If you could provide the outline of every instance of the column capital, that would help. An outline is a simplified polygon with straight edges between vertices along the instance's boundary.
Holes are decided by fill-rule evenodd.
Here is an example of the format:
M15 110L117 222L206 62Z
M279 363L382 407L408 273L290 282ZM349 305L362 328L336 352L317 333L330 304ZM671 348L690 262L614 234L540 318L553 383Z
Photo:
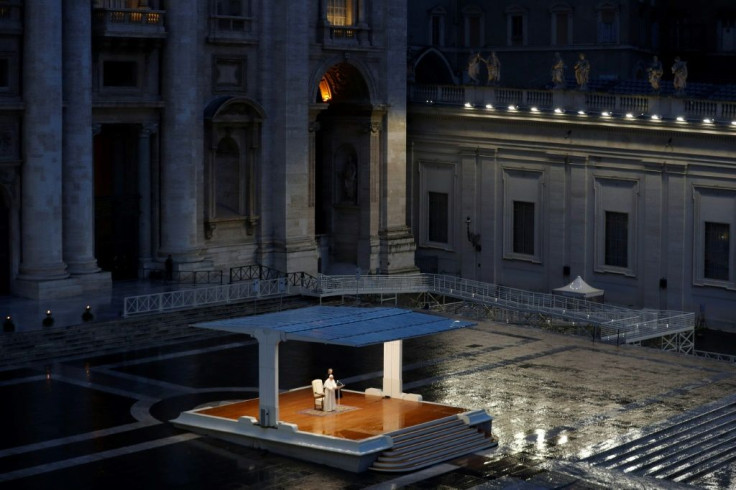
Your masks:
M153 123L143 123L140 130L139 137L143 138L148 137L159 132L159 124L155 122Z
M380 132L383 130L383 126L382 122L378 121L370 121L372 122L365 123L365 132L367 132L375 134Z

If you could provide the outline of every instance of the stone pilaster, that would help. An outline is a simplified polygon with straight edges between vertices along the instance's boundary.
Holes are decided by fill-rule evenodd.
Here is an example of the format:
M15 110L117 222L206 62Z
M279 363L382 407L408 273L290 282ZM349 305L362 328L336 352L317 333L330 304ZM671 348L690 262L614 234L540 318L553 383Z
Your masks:
M151 138L158 130L158 124L144 124L141 129L139 134L138 153L138 188L140 196L139 241L139 260L144 266L152 260L152 199L151 176Z
M203 153L202 140L203 130L202 113L203 105L198 95L200 85L197 54L199 50L198 39L198 2L194 0L179 0L170 3L167 12L168 37L163 58L162 89L165 106L163 116L161 137L162 145L161 178L161 241L159 255L164 258L170 253L177 264L201 262L199 234L205 232L198 227L200 214L198 207L198 191L202 186L202 168Z
M47 297L55 294L52 290L62 291L58 284L69 277L66 265L62 259L62 47L62 4L57 0L28 0L25 4L23 69L24 79L23 153L25 158L22 167L21 260L18 277L13 288L19 294L32 297ZM69 287L67 293L75 288Z

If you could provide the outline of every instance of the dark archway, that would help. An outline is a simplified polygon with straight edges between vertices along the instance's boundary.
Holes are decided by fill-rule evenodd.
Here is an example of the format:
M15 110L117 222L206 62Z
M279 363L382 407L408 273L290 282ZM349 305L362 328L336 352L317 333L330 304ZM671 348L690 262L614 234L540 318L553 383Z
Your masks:
M367 194L368 183L371 178L371 152L368 127L371 120L372 109L368 87L362 73L354 66L344 61L329 68L324 74L320 82L317 103L329 105L317 117L319 130L315 136L315 231L320 244L320 272L336 273L354 270L359 262L359 241L368 235L363 212L370 204ZM335 267L343 267L338 271Z
M416 84L437 84L441 85L454 84L453 75L445 59L437 51L431 50L420 57L415 67L415 73L414 78Z

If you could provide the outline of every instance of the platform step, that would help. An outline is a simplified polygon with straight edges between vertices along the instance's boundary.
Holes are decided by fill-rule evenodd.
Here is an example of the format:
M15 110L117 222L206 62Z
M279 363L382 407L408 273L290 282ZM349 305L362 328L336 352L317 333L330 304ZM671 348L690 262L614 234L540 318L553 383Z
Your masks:
M393 447L381 453L374 462L370 469L380 472L407 472L430 466L474 452L480 451L496 445L496 440L480 430L478 426L468 426L459 416L451 416L417 426L411 427L389 434L393 441Z

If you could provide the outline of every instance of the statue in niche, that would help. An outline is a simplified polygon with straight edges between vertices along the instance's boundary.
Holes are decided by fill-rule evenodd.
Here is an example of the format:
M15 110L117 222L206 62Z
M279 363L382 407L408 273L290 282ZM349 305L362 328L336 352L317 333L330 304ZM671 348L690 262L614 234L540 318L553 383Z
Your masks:
M488 85L493 85L497 84L500 80L500 72L501 66L500 61L497 56L495 51L492 51L486 60L484 60L486 64L488 75Z
M552 68L551 69L551 77L553 88L565 88L565 64L560 55L559 52L556 52Z
M659 93L661 85L660 86L661 79L663 75L663 68L661 62L655 54L650 65L647 70L648 76L648 80L653 90L657 93Z
M347 158L344 166L342 178L343 200L345 202L355 203L357 196L357 170L356 157L352 155Z
M469 78L470 78L473 84L477 85L480 83L479 80L481 62L484 61L479 53L475 53L469 58L467 70Z
M673 76L673 83L675 95L684 95L688 73L687 67L687 63L681 60L679 56L676 57L671 69Z
M585 53L580 53L579 58L574 67L575 75L577 84L579 90L587 90L588 80L589 82L590 67L590 63L585 57Z

